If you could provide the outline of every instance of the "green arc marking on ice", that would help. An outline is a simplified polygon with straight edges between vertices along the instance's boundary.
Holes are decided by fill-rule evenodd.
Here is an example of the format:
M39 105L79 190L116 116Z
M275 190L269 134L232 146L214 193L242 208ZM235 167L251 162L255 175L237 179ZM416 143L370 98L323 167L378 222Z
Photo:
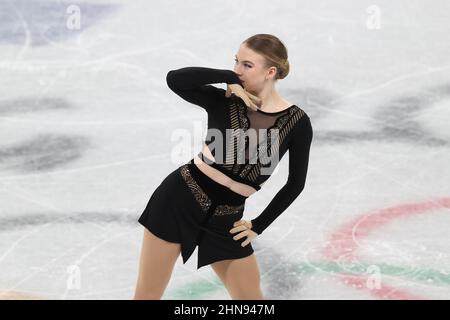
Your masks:
M314 263L305 263L291 266L289 271L297 275L310 275L321 272L333 274L344 274L363 275L368 276L373 275L373 272L368 272L369 268L378 268L380 276L392 276L401 277L407 280L425 282L435 285L441 285L450 286L450 271L438 271L430 269L423 269L411 267L404 267L385 264L380 264L350 263L342 264L335 262L316 262ZM201 280L186 285L180 288L176 288L173 292L168 291L166 299L202 299L215 292L225 290L221 281L216 277L211 280Z

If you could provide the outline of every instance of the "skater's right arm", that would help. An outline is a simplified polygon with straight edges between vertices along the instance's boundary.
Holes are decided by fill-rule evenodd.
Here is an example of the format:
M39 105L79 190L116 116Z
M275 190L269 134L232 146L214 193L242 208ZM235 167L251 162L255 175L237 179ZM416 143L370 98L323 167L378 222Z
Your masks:
M230 70L201 67L186 67L176 70L170 70L167 74L166 79L168 87L174 92L188 102L195 104L209 111L213 108L217 108L217 104L221 99L225 99L225 90L211 85L209 84L216 83L239 84L242 86L241 82L234 71Z

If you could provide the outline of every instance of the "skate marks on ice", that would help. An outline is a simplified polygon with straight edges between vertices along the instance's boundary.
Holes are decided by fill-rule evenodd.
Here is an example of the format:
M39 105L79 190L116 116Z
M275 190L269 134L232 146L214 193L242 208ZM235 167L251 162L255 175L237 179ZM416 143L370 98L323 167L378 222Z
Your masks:
M54 111L59 111L57 110L66 111L75 110L76 108L65 100L61 98L33 97L28 97L26 98L22 97L16 99L0 100L0 117L7 116L11 114L15 114L26 115L29 113L37 112Z
M0 232L5 231L19 231L22 229L34 227L39 227L50 223L71 224L76 224L91 223L106 226L110 223L117 223L121 225L130 225L138 226L135 212L128 214L121 212L109 212L104 214L96 212L73 212L69 213L60 213L56 216L55 214L29 213L23 215L11 217L0 217Z
M73 1L50 1L36 0L32 1L24 0L0 1L0 43L6 43L19 45L26 43L30 46L40 46L47 45L52 43L64 41L74 36L78 36L84 29L92 27L101 20L117 9L118 5L104 4L95 4L87 2ZM76 6L80 11L81 22L80 29L71 29L67 27L67 21L72 13L71 6Z
M45 171L52 170L66 165L82 157L89 143L88 137L79 136L56 134L40 134L36 136L10 146L0 146L0 168L3 170L13 170L25 173Z
M126 261L134 261L136 257L138 239L136 230L138 226L135 213L125 210L101 214L97 212L62 212L57 215L53 214L29 213L18 216L0 218L0 264L5 272L9 277L4 278L0 287L0 299L76 299L130 296L133 289L132 284L134 272L131 265L122 263ZM118 266L131 269L125 273L131 277L121 277L105 281L104 274L113 274ZM102 272L98 272L98 261L104 262L100 264ZM79 283L73 282L72 279L79 279Z
M375 130L366 131L344 130L316 130L314 140L324 144L333 144L341 142L366 141L383 142L381 141L410 143L415 145L432 146L448 146L450 142L450 132L445 132L449 135L440 136L430 130L422 122L421 115L436 104L450 102L450 84L445 83L439 86L425 87L410 95L400 96L390 100L382 102L374 107L373 115L366 117L371 125ZM313 122L322 118L333 117L334 110L339 106L333 101L339 101L337 94L318 88L306 88L299 90L287 90L286 95L293 101L298 101L298 107L307 106L307 111ZM449 117L445 113L441 117Z
M12 170L25 173L36 172L55 169L66 165L82 157L85 152L90 146L90 139L85 136L69 134L56 133L43 133L35 134L27 138L22 141L9 144L4 141L0 144L0 170ZM30 98L13 99L0 101L0 121L2 116L15 115L26 115L39 112L54 111L66 111L76 108L64 99L58 98Z

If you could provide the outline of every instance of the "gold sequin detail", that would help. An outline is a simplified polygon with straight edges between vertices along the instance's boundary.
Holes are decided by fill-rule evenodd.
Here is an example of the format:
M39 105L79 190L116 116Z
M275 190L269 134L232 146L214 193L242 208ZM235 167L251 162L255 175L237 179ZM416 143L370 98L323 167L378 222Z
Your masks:
M180 167L180 172L184 180L188 186L190 190L201 207L203 212L207 213L210 208L212 204L211 200L202 188L200 187L192 176L190 172L187 164ZM218 216L222 216L226 215L237 214L243 212L245 203L237 206L223 205L218 205L215 209L213 215Z
M206 213L209 209L212 203L212 202L207 195L197 183L192 176L188 168L187 164L184 165L180 167L180 172L184 180L190 189L196 200L200 205L202 209L202 211Z
M238 206L222 205L217 206L215 211L213 215L220 216L234 214L238 214L243 212L244 210L244 204L242 204Z

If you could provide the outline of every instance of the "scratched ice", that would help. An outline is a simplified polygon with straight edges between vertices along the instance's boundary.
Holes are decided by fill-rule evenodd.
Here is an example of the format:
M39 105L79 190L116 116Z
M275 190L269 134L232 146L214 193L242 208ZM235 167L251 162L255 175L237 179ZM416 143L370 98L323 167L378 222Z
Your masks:
M207 113L175 96L164 83L167 71L189 65L232 69L239 42L256 33L271 33L280 37L288 47L292 72L277 86L282 96L302 107L312 119L314 135L306 187L297 200L254 242L264 294L273 299L399 299L414 298L450 299L450 237L450 196L448 163L450 158L450 45L448 41L450 6L449 1L379 1L375 4L353 0L343 2L275 1L162 1L157 4L146 1L0 1L0 297L63 299L130 299L134 294L142 232L137 220L153 191L167 174L199 152ZM199 299L230 298L210 266L196 270L196 252L185 266L179 258L163 299ZM287 178L288 154L275 175L247 202L245 218L252 218L262 211ZM182 129L189 133L184 155L175 154L176 136Z

